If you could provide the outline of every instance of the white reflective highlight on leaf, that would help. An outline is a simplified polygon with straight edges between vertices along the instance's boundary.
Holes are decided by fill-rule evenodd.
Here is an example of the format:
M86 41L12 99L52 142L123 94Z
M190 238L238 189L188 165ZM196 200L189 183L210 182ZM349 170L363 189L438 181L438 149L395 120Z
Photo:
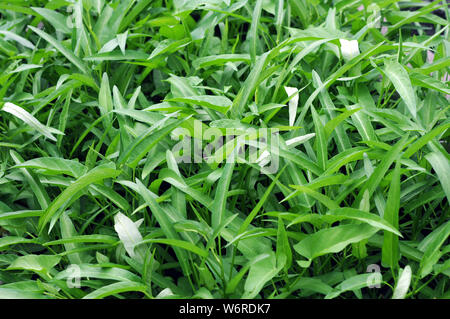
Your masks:
M298 89L297 88L289 87L284 87L286 92L288 96L292 96L294 94L296 95L290 99L289 104L289 125L292 126L294 125L298 106L299 97L297 93L298 93Z
M115 223L114 227L119 237L123 244L125 249L131 258L135 257L134 247L141 242L143 238L138 229L137 225L128 217L121 213L118 213L114 218Z
M341 49L342 55L345 61L348 61L352 59L360 54L358 42L357 40L353 40L339 39L341 45Z
M408 264L403 270L398 280L398 282L395 288L392 299L404 299L409 288L411 280L412 274L411 268Z
M167 288L163 289L155 298L157 299L171 296L175 296L174 295L171 289L170 288Z
M258 165L262 167L269 163L270 159L270 153L266 150L263 151L263 152L257 160Z
M292 148L307 141L316 135L314 134L316 133L311 133L305 135L292 138L288 140L286 140L286 145L290 148Z

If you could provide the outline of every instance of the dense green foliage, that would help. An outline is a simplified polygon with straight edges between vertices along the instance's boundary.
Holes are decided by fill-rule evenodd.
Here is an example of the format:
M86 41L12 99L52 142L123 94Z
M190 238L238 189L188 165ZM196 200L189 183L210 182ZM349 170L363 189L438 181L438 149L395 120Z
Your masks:
M1 0L0 13L0 298L449 298L450 252L450 222L449 89L447 82L450 63L448 8L445 1L423 2L324 0L113 0ZM255 162L246 158L256 138L250 129L265 129L279 139L266 139ZM215 146L210 156L194 154L182 163L177 147L190 140L202 150ZM199 127L227 137L225 146L198 131ZM279 166L268 172L269 161ZM235 140L243 153L236 154Z

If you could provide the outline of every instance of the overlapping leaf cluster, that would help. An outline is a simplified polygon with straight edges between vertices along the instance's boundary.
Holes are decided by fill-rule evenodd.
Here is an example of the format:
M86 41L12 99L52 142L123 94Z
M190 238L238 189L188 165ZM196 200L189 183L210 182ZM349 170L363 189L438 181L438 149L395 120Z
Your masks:
M5 0L0 3L0 237L0 298L343 298L449 298L450 170L448 137L450 48L447 4L443 2L272 0L167 0ZM187 139L204 148L213 141L195 132L199 120L203 130L215 127L232 142L251 128L278 129L280 141L264 158L279 161L278 171L267 173L262 162L225 161L234 148L212 154L213 161L180 162L174 149L180 128ZM357 40L357 52L349 55L348 41Z

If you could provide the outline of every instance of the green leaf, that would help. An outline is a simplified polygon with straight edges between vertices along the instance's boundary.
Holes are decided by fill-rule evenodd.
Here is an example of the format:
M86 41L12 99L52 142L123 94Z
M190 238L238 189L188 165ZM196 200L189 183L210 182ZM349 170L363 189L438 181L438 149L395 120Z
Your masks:
M435 61L432 63L428 64L424 64L421 68L417 69L414 70L417 72L419 72L423 74L429 74L436 71L446 68L450 66L450 57L447 56Z
M53 128L44 125L39 122L34 116L24 109L12 103L6 102L1 110L9 113L13 115L27 124L32 128L51 140L56 142L57 139L52 134L59 134L63 135L65 134Z
M297 119L295 125L298 125L303 122L306 113L314 100L324 88L327 88L335 81L363 59L385 49L382 46L383 43L378 43L356 57L346 63L336 71L328 77L328 79L319 86L315 90L308 98L303 107L302 111L300 115Z
M229 62L243 62L248 63L250 62L250 58L249 54L221 54L219 55L207 56L198 58L194 60L193 60L192 64L196 69L201 68L205 68L211 66L223 65Z
M10 270L27 270L32 271L45 276L49 276L49 271L61 261L61 257L53 255L38 255L28 254L28 255L17 257L11 264L7 269Z
M208 210L212 212L211 208L213 205L213 200L203 193L187 185L184 181L180 180L180 177L171 171L166 169L163 169L160 174L163 180L184 192L204 206L208 208ZM251 258L268 250L269 244L266 239L256 239L248 238L250 239L240 240L237 249L243 253L247 258ZM223 229L220 234L226 241L231 241L236 237L243 222L242 218L236 217L231 222L228 227ZM233 216L231 212L225 209L225 221ZM253 230L253 226L249 225L249 230Z
M298 281L294 286L290 288L290 291L300 290L304 292L306 296L310 295L312 293L318 293L324 295L326 295L330 293L333 289L332 287L321 280L322 279L317 278L307 277L303 277L298 280Z
M327 140L338 125L350 116L355 113L361 110L363 108L355 108L353 109L347 110L332 119L325 124L324 129Z
M44 211L42 210L21 210L23 211L8 212L4 212L0 213L0 221L3 220L14 219L18 218L37 217L42 215Z
M381 229L394 234L398 236L402 237L401 233L397 229L384 219L377 215L357 209L350 208L347 207L343 208L339 208L331 210L326 214L337 218L337 220L344 219L351 219L363 222L368 224L376 228Z
M371 273L367 274L362 274L351 277L345 280L335 287L332 292L328 293L325 297L325 299L333 299L337 297L341 294L347 291L352 291L366 287L370 285L376 285L382 283L382 276L375 276ZM373 277L373 280L370 279Z
M276 254L277 264L279 264L281 260L286 259L285 263L284 268L287 272L290 267L291 267L292 263L292 253L288 237L282 218L278 218L277 242L276 245Z
M244 232L248 227L256 216L267 200L272 193L273 189L278 181L283 172L284 172L285 168L282 168L278 173L264 193L263 195L256 205L244 220L239 229L238 236Z
M443 133L450 128L450 123L443 123L421 137L411 144L405 151L403 155L404 158L409 158L415 153L421 149L426 144L431 141L437 136Z
M423 251L424 253L421 259L420 264L419 274L420 278L424 278L426 276L432 271L432 267L438 262L442 254L440 248L448 238L450 235L450 222L445 223L436 229L425 238L418 246L419 250Z
M411 83L414 85L420 86L426 88L432 89L445 94L450 95L450 89L442 82L432 77L419 73L418 73L412 72L414 73L410 73Z
M69 175L76 178L80 177L86 171L86 167L82 164L77 161L54 157L42 157L38 158L32 159L16 165L13 167L22 168L32 168L36 169L43 170L48 173L53 174L64 174Z
M250 299L255 297L261 290L268 281L275 277L278 273L283 267L284 263L281 264L277 263L277 259L274 253L270 252L268 257L260 260L250 266L249 274L245 282L244 289L244 293L242 298L246 299Z
M267 63L269 53L267 52L257 58L255 64L247 78L242 86L233 102L231 109L232 114L235 118L242 113L247 103L250 98L254 93L258 84L259 84L259 80Z
M353 161L360 160L363 158L363 154L369 149L361 147L355 147L346 150L336 155L328 161L328 166L327 170L323 174L324 176L333 174L340 169L344 165Z
M0 299L47 299L48 297L43 295L43 294L38 293L19 289L5 288L1 288L0 286Z
M60 219L60 223L61 235L63 240L77 235L76 229L71 220L67 212L64 212ZM82 255L79 253L75 253L73 254L69 254L68 256L70 263L75 264L82 264ZM81 244L77 242L69 243L64 245L66 251L70 251L70 250L82 248ZM47 241L46 245L50 244Z
M33 50L35 49L35 45L25 38L17 34L10 31L4 30L0 30L0 34L2 34L6 36L8 38L13 40L17 42L23 46Z
M101 267L101 265L85 264L80 264L78 269L79 271L78 275L82 278L84 277L89 278L105 279L117 281L123 281L140 282L140 278L138 276L127 270L115 267ZM60 280L65 280L73 277L73 271L69 269L59 272L55 277L55 279Z
M75 197L79 197L82 195L80 192L91 184L99 182L107 178L112 178L117 177L121 172L112 168L99 166L90 171L79 178L63 191L51 204L46 210L44 214L40 217L39 222L39 228L41 232L43 229L53 216L69 199L73 199Z
M179 247L192 252L202 257L208 257L208 251L189 242L181 240L173 239L147 239L142 242L143 243L152 243L165 244L171 246Z
M408 135L403 136L396 144L391 147L389 151L386 152L381 161L374 171L370 176L367 182L364 186L360 191L358 195L357 202L361 200L363 193L366 189L369 191L369 195L372 195L385 175L391 165L398 157L400 153L407 143Z
M170 102L180 102L189 104L194 105L198 105L209 108L216 111L220 112L224 114L228 111L232 104L232 101L227 98L228 97L221 96L203 95L205 96L178 97L164 100Z
M349 113L351 113L351 117L353 121L353 124L357 129L363 140L370 141L376 141L378 140L376 136L375 132L369 119L367 115L363 112L350 112L352 111L361 109L359 104L354 104L356 105L350 105L346 107L349 109Z
M28 26L31 30L37 34L52 45L72 63L80 70L85 74L89 75L91 73L90 72L89 68L85 65L83 61L78 58L74 53L66 48L58 41L56 39L45 32L39 29L32 26Z
M152 0L138 0L137 2L131 11L121 20L119 28L119 32L123 32L133 21L146 7L150 4Z
M339 208L339 205L333 200L329 198L329 197L309 188L310 187L298 185L291 185L289 186L297 190L282 201L284 201L292 197L293 196L302 192L318 200L319 201L329 209L334 209Z
M101 85L99 93L99 104L100 114L104 117L103 120L105 127L108 127L108 123L110 123L112 119L112 114L107 114L113 110L113 104L110 87L108 75L105 73L103 73Z
M42 209L46 209L50 204L50 199L46 191L43 186L40 182L38 178L31 172L30 172L25 168L21 168L20 170L23 175L33 191ZM16 164L19 164L24 162L23 158L19 154L13 150L10 150L11 157Z
M448 200L450 201L450 161L440 152L432 152L424 156L431 165L435 171L442 187L446 195Z
M65 236L65 238L47 242L42 245L46 246L57 245L63 244L76 243L99 243L114 244L118 242L118 238L117 238L113 236L92 234L94 235L86 235L70 236ZM61 218L61 219L64 217L64 213Z
M413 88L408 74L404 67L398 62L384 59L384 64L385 66L383 70L386 75L391 81L399 94L405 103L409 111L415 119L417 113L416 104L416 96Z
M70 34L72 31L69 29L67 21L68 21L66 17L56 11L45 8L31 7L31 9L35 11L43 17L54 27L56 31L62 32L66 34Z
M226 207L226 203L227 195L233 172L236 160L234 156L230 156L226 163L217 187L214 202L212 208L211 207L212 213L211 219L212 223L212 226L215 230L224 220L224 214Z
M137 179L134 185L135 189L149 206L152 212L159 224L162 230L168 239L180 240L178 233L174 230L173 224L168 217L166 213L156 201L154 197L155 196L151 191L147 189L141 181ZM183 270L187 275L189 272L189 267L187 263L188 258L186 252L176 247L173 248L177 256Z
M8 236L0 238L0 251L2 251L9 247L9 246L18 244L29 243L38 243L36 240L23 238L24 237L11 236Z
M126 160L127 165L132 168L136 167L141 159L167 135L188 118L181 119L174 122L165 126L161 127L168 118L165 118L148 129L142 134L138 137L123 151L118 160L119 164L123 164Z
M262 4L262 0L257 0L254 9L252 16L252 20L248 36L250 44L250 54L252 62L253 63L255 63L257 51L258 33L258 27L261 15Z
M400 164L397 160L393 174L389 190L386 206L383 217L385 221L391 225L396 231L399 227L399 219L400 197ZM399 241L395 232L389 231L385 231L382 252L382 264L386 267L395 268L398 266L399 256Z
M110 200L116 205L120 208L124 210L129 210L130 206L127 200L118 193L111 188L103 185L97 184L93 184L88 188L95 191L97 196L99 197L103 196Z
M98 53L90 56L85 57L83 60L88 61L110 61L133 60L145 60L148 58L148 54L144 52L140 51L132 50L126 50L123 52L120 50L114 50L116 51Z
M146 286L140 283L129 281L124 282L119 282L104 286L84 296L83 299L101 299L108 296L117 294L125 292L129 292L133 291L138 292L142 292L142 293L146 292L147 288Z
M379 230L367 224L360 225L350 224L348 225L342 225L321 230L306 237L294 246L295 251L306 258L310 261L317 257L330 253L336 253L341 251L348 245L369 238Z
M314 107L312 107L311 110L312 115L315 129L316 133L316 144L315 142L317 156L319 165L323 170L326 170L327 166L328 159L327 144L324 127Z
M182 48L190 43L190 42L187 38L181 40L175 41L168 39L159 42L148 58L148 59L152 59L160 55L167 53L171 53L176 51Z

